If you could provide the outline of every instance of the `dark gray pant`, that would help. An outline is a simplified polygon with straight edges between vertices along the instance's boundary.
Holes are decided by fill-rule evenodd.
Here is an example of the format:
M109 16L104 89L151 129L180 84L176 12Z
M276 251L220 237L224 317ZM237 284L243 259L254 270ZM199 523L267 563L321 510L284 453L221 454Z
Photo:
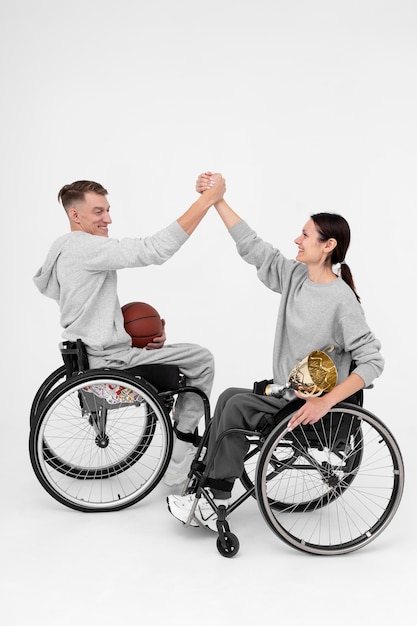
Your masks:
M256 395L251 390L239 388L228 388L218 398L212 422L206 459L210 459L214 449L217 438L225 431L232 428L239 428L254 431L274 424L274 418L279 410L289 402L285 399ZM214 458L214 463L209 474L210 478L224 480L231 483L230 492L211 487L214 497L221 499L229 498L231 494L231 489L236 478L240 477L244 468L244 459L250 445L245 435L234 433L225 436L222 441Z

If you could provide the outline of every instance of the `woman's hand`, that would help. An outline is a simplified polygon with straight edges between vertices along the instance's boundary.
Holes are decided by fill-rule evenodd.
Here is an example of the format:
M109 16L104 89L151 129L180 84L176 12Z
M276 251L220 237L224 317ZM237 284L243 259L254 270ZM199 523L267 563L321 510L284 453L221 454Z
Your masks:
M300 424L314 424L328 413L330 409L340 402L353 395L365 386L365 381L353 371L345 380L337 385L329 392L317 397L311 397L306 399L297 392L295 392L297 397L301 399L305 399L305 403L293 416L287 426L291 430Z
M199 175L196 182L196 190L198 193L202 193L207 190L214 186L216 180L216 176L221 176L220 174L216 175L209 171Z
M329 400L325 393L323 396L306 398L297 392L295 392L297 397L301 399L305 399L305 403L294 414L288 423L288 429L292 430L301 424L303 425L314 424L327 414L333 405Z

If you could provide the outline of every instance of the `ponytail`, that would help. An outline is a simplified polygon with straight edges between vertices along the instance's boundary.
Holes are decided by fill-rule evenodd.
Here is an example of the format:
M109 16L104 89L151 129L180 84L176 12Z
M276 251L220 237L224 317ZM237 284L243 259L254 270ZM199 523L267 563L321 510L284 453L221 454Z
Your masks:
M359 295L357 294L351 271L350 268L346 262L342 262L340 265L340 276L348 285L352 290L354 293L356 298L359 303L361 302Z

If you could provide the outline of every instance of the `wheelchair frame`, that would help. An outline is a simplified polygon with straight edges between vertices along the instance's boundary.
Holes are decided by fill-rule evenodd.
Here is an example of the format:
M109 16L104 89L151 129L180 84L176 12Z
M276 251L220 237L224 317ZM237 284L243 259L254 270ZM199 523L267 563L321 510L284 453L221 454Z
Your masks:
M66 506L83 512L116 511L135 504L148 495L159 483L169 463L173 442L173 426L170 414L178 394L193 392L201 397L204 409L205 430L199 441L184 492L196 494L195 502L185 526L197 520L194 510L203 494L217 515L217 550L225 557L234 557L239 550L239 539L230 530L228 518L248 498L255 497L263 518L272 531L289 546L310 554L333 555L349 553L366 545L376 538L392 520L400 503L404 486L404 466L401 452L393 435L380 419L362 407L362 392L357 403L345 402L338 404L319 422L289 431L286 424L302 402L296 399L277 412L276 424L268 433L231 428L219 437L210 458L206 458L211 423L209 399L200 389L186 385L176 366L164 365L154 372L149 365L123 370L108 369L90 370L84 345L78 340L60 345L65 365L56 370L42 383L32 403L29 448L33 469L40 483L52 497ZM232 436L246 437L248 445L244 471L239 480L245 491L226 506L217 506L211 495L209 474L223 438Z

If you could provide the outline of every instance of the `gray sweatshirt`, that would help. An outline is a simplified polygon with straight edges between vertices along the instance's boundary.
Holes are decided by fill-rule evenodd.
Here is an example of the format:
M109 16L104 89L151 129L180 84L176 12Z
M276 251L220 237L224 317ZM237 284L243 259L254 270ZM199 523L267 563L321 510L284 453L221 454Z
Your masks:
M176 221L152 236L144 238L125 238L120 240L88 234L81 231L70 232L57 239L52 245L43 264L34 277L34 281L41 293L55 300L59 304L64 339L73 341L80 337L87 346L89 354L101 356L125 350L131 348L131 339L124 329L124 322L117 293L117 269L163 264L183 245L188 238L187 234Z
M270 244L263 241L245 222L241 221L232 227L229 231L236 243L238 252L243 259L256 267L259 279L270 289L281 294L273 352L273 377L276 384L285 384L293 367L313 350L322 350L332 344L335 349L330 355L337 368L339 382L347 378L352 359L356 365L354 372L364 380L366 387L383 372L384 360L380 352L380 343L367 325L363 309L350 287L340 278L325 284L314 283L308 277L307 267L302 263L288 259Z

